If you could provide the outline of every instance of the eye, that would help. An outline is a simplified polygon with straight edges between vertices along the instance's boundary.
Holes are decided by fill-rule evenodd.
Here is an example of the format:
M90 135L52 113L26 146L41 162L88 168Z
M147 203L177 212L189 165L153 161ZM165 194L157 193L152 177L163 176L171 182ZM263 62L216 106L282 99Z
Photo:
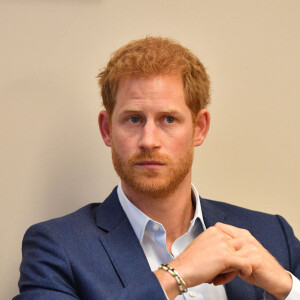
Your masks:
M135 117L130 117L129 120L130 122L135 124L139 122L141 120L139 118L134 116Z
M173 117L169 116L168 116L165 118L167 123L173 123L175 120Z

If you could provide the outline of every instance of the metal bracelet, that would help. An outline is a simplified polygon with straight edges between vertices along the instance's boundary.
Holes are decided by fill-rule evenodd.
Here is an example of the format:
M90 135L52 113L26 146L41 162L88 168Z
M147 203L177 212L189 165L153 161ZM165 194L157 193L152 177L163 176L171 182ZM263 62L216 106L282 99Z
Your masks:
M161 266L159 268L164 270L170 273L176 280L179 290L180 294L187 292L187 287L185 282L181 276L178 273L175 269L168 264L161 264Z

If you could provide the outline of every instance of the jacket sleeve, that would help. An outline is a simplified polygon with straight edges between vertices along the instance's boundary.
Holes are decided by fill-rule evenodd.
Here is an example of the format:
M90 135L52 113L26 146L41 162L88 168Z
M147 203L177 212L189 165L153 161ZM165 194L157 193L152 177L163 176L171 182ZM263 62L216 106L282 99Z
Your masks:
M20 268L20 275L19 284L20 294L12 300L42 299L45 300L49 299L64 300L70 300L79 299L74 288L75 286L71 267L69 263L68 258L63 248L58 244L47 226L41 224L37 224L28 229L24 237L22 247L22 260Z
M277 216L280 224L285 235L286 241L288 246L289 254L289 267L288 271L290 271L293 275L299 279L300 279L300 242L295 236L292 228L286 221L283 217L279 216Z
M89 294L89 286L81 287L85 289L85 296L82 298L82 292L76 283L76 277L68 256L68 252L63 248L61 241L65 237L60 236L44 223L40 223L29 228L25 234L22 246L22 260L20 268L20 275L19 284L20 294L14 297L13 300L72 300L78 299L85 300L93 299L102 300L112 299L125 300L133 299L138 300L150 299L153 300L165 300L166 297L155 275L151 272L147 272L144 278L139 278L132 284L128 285L117 291L109 291L106 286L102 288L106 289L102 295Z

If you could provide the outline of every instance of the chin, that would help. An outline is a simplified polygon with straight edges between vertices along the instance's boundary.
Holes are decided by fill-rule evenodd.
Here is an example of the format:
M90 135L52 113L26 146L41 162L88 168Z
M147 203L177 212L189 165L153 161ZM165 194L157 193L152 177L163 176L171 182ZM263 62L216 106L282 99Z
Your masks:
M139 178L139 180L134 180L130 182L125 182L127 185L131 187L134 191L142 194L149 197L154 198L164 197L174 191L177 187L182 181L182 180L174 181L170 180L172 179L166 180L166 178L158 178L160 177L151 178L147 177L149 178Z

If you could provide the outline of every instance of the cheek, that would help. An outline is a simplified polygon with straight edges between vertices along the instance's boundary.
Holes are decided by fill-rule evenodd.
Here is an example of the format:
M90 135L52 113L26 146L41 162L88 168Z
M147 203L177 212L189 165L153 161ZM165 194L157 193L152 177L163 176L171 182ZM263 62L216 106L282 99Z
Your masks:
M185 148L189 148L194 145L194 137L193 130L191 127L191 130L183 132L179 137L177 137L174 143L174 147L175 149L180 148L180 149Z
M112 139L113 145L116 151L121 155L125 157L129 155L133 151L135 143L134 143L133 139L127 137L126 138L124 134L114 134L113 136L112 134Z
M190 139L186 139L182 138L183 139L179 139L175 142L170 143L166 146L170 155L176 157L182 157L184 156L191 151L191 148L193 148L193 144L192 144Z

